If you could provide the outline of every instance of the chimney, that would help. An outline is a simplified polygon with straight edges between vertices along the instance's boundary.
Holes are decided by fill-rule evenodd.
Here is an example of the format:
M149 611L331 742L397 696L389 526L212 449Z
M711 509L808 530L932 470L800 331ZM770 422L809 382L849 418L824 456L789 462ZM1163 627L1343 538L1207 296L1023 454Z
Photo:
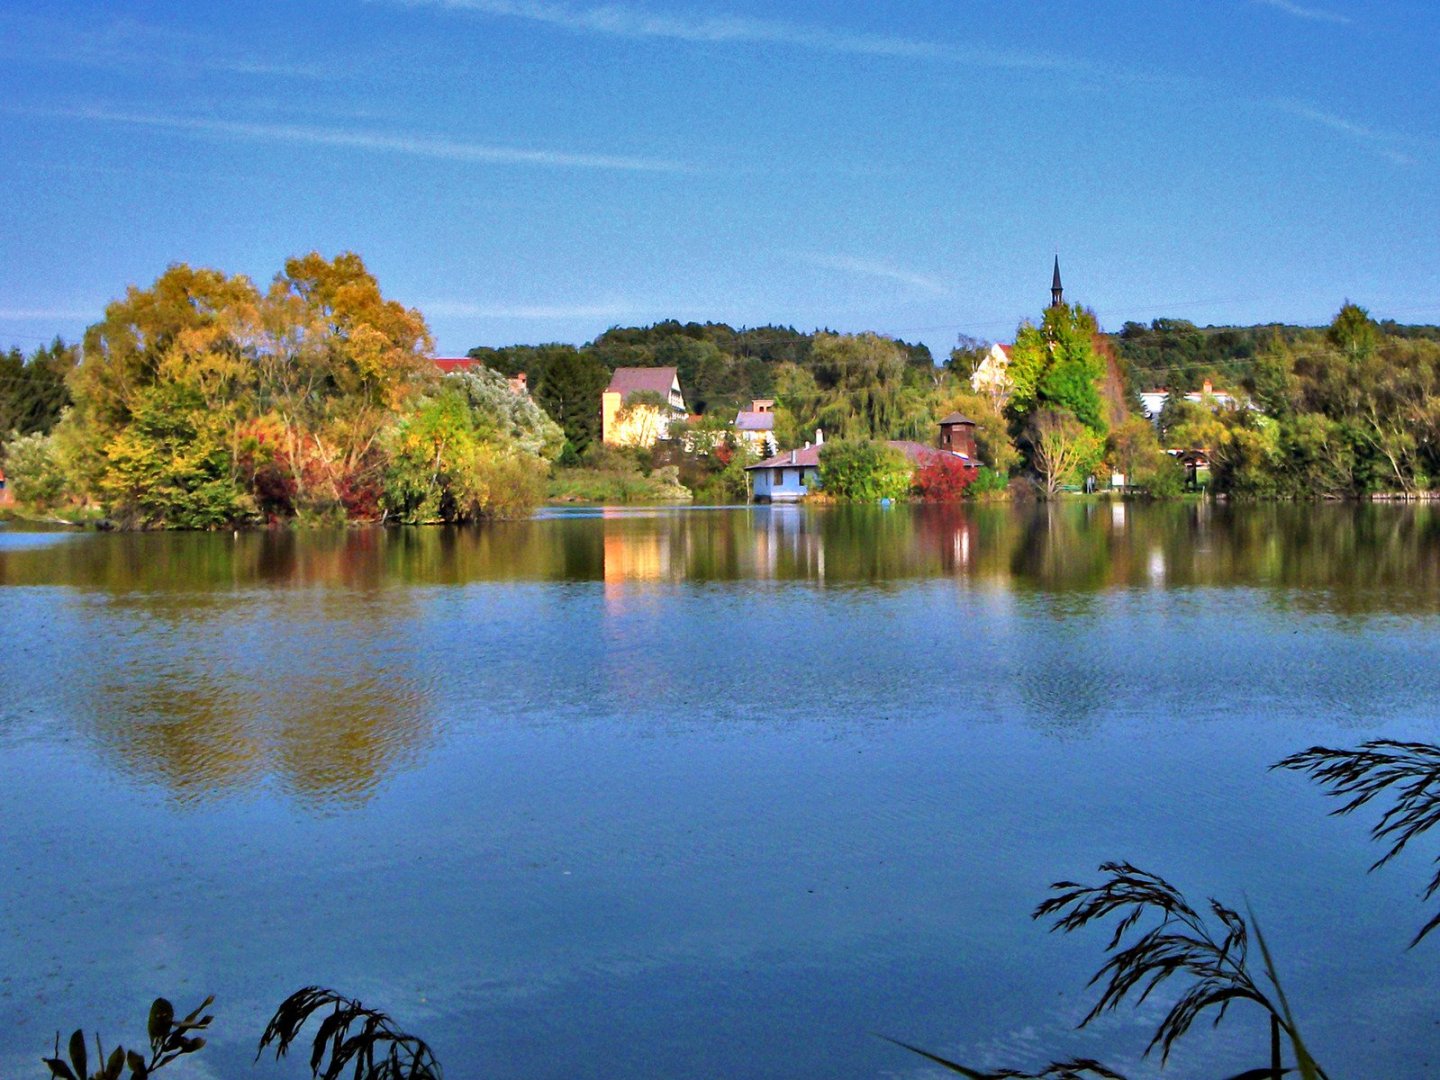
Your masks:
M1203 383L1202 392L1204 396L1213 396L1213 387L1211 379L1206 378Z
M820 446L824 444L823 430L817 427L815 435L815 445Z
M797 451L793 450L790 453L790 465L796 465Z

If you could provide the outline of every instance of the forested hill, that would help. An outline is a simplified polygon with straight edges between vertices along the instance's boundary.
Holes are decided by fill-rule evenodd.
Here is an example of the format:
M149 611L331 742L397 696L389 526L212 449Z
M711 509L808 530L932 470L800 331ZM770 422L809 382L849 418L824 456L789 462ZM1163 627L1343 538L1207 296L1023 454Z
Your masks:
M1205 378L1213 378L1219 386L1239 387L1248 385L1254 371L1256 358L1267 351L1274 351L1279 343L1290 349L1324 333L1324 328L1275 323L1250 326L1198 326L1183 319L1157 318L1148 325L1130 321L1110 337L1126 371L1127 379L1133 391L1167 388L1182 393L1198 389ZM1408 326L1385 320L1377 325L1386 337L1423 339L1440 342L1440 326L1424 325Z
M643 327L614 327L581 347L559 344L472 348L467 354L508 375L526 372L531 386L555 381L550 369L558 360L566 370L589 368L590 380L624 366L676 366L688 406L695 412L730 411L745 406L753 398L774 396L775 368L784 363L810 367L815 337L833 333L824 329L806 334L791 327L769 326L737 329L722 323L682 323L670 320ZM911 365L925 372L934 368L934 358L926 345L899 342Z

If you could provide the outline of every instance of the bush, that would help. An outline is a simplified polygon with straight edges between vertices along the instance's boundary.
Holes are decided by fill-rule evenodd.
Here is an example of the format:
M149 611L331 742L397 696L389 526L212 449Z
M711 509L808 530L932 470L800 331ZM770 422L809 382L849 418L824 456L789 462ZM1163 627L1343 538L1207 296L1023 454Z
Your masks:
M946 454L938 453L932 455L915 470L912 483L914 494L919 498L927 501L946 502L959 501L976 477L978 470L966 462Z
M12 439L6 450L6 480L18 501L49 508L62 500L65 489L65 479L52 436L37 433Z
M822 487L826 493L838 499L856 501L904 498L910 491L912 468L904 455L881 443L866 439L829 441L820 449L819 470Z
M1134 477L1134 484L1153 498L1171 498L1179 496L1183 491L1186 480L1185 467L1173 457L1162 452L1155 455L1151 462L1137 468Z
M982 466L979 470L967 489L966 494L970 497L976 497L998 495L1006 492L1009 486L1009 477L1002 471L998 471L987 466Z

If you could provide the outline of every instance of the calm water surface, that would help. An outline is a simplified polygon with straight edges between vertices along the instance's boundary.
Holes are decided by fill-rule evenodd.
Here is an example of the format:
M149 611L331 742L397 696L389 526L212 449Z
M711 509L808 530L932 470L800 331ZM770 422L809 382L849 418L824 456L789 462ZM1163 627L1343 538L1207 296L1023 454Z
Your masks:
M1295 748L1382 736L1440 740L1440 515L1427 508L1098 506L1031 510L710 510L559 513L481 529L242 535L65 535L0 531L0 961L0 1076L40 1076L55 1030L98 1026L107 1040L140 1038L147 1001L162 993L186 1008L216 993L214 1037L189 1076L301 1077L304 1060L251 1066L255 1041L275 1003L304 983L329 984L385 1009L430 1040L453 1078L927 1077L938 1074L874 1036L890 1034L982 1066L1037 1067L1056 1054L1088 1054L1150 1076L1140 1053L1168 998L1075 1032L1106 935L1052 936L1027 916L1055 878L1094 879L1098 862L1122 858L1165 874L1192 895L1254 906L1312 1047L1334 1076L1416 1078L1440 1072L1440 939L1404 949L1431 909L1419 900L1433 843L1370 875L1366 820L1335 820L1313 786L1265 767ZM1213 1079L1261 1063L1268 1042L1259 1017L1238 1006L1221 1029L1182 1041L1165 1075Z

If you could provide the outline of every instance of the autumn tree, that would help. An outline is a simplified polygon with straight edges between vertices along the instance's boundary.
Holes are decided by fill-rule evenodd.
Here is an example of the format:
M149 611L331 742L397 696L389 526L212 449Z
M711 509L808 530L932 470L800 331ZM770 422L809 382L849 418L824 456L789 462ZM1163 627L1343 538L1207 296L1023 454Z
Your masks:
M560 452L562 432L528 396L512 394L502 377L492 372L442 379L431 361L432 341L421 314L385 297L357 254L344 253L331 260L313 253L288 260L263 296L245 277L173 265L148 289L130 288L87 333L84 358L69 380L76 404L36 462L58 462L75 494L100 501L119 521L141 526L210 528L263 516L371 520L388 513L410 520L469 520L533 505L550 460Z
M1040 408L1031 416L1028 426L1028 437L1032 452L1032 462L1040 478L1047 496L1054 497L1065 485L1077 482L1082 477L1089 474L1098 462L1103 448L1103 441L1093 430L1064 409Z

